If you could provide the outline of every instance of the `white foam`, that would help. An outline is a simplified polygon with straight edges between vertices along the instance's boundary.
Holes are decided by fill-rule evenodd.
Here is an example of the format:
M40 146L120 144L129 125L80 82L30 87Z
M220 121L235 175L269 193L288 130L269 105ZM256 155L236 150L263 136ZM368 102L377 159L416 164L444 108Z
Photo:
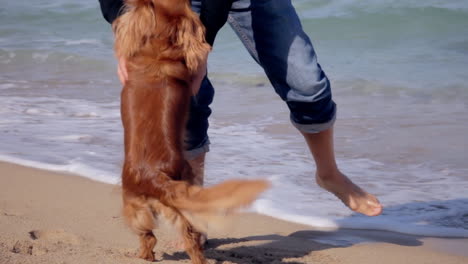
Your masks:
M76 117L87 118L92 118L99 117L99 114L95 112L76 112L78 113L74 113L70 116Z
M33 59L38 61L40 62L44 62L48 59L50 54L48 53L44 53L34 52L32 55L32 57Z
M90 141L93 137L92 135L84 134L73 134L71 135L67 135L54 137L54 139L68 141Z
M92 44L101 44L101 42L99 40L95 39L80 39L76 40L69 40L65 41L65 45L75 45Z
M378 1L374 0L331 0L320 4L300 13L307 17L312 18L341 17L346 17L354 15L358 12L368 12L372 13L381 12L387 12L393 9L418 8L437 8L453 10L468 10L468 2L456 0L446 0L442 1L438 0L428 0L424 1L416 0L382 0Z
M0 160L28 167L42 169L52 171L69 173L85 177L94 180L107 183L114 184L120 183L116 175L112 175L105 171L101 171L84 164L76 162L71 162L68 164L51 164L23 159L11 156L3 155L0 154Z
M7 102L13 114L14 113L25 113L31 115L59 116L66 117L66 116L84 118L120 118L119 102L98 104L86 100L76 99L67 99L55 97L34 97L0 96L0 100Z
M379 1L373 0L333 0L320 3L316 6L309 8L305 11L299 12L304 16L310 18L342 17L353 16L361 12L377 13L382 12L386 13L394 9L419 8L429 8L429 7L453 10L468 10L468 2L456 0L444 0L446 1L432 0L423 1L417 0L383 0ZM310 4L310 1L302 1L302 3Z
M5 84L0 84L0 89L8 89L15 88L16 86L15 84L11 83L3 83Z
M50 116L57 115L56 113L53 113L48 110L39 108L26 108L24 111L25 114L32 115L46 115Z
M278 209L273 206L271 201L266 199L259 199L253 204L252 209L255 212L273 217L279 219L292 222L311 226L321 228L332 230L336 230L340 227L335 221L322 217L318 217L307 215L292 214L287 212L283 210Z

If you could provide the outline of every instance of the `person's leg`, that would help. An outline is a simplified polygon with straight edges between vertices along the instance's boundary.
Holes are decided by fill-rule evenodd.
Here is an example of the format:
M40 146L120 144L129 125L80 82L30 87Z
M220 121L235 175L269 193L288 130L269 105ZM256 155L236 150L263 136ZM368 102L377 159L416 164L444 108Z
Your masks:
M336 164L334 155L333 136L333 127L318 133L307 133L301 132L304 137L313 156L317 167L316 174L316 181L319 186L335 195L346 205L352 210L369 216L374 216L379 215L382 211L382 206L374 195L369 194L357 185L353 183L350 179L339 170Z
M195 182L201 186L203 185L204 179L204 164L206 152L209 152L209 138L207 132L209 124L208 119L211 113L210 105L214 96L214 90L212 84L206 77L202 82L201 88L196 96L192 97L186 129L185 145L186 147L185 156L192 168L193 172L195 175Z
M316 180L321 187L334 194L346 205L354 211L371 216L381 214L382 207L376 198L363 190L355 184L338 169L335 159L333 141L333 125L335 120L336 108L331 96L330 82L318 63L316 55L310 40L303 30L294 8L289 0L264 0L260 1L240 0L235 0L228 21L255 60L263 67L276 91L287 104L291 112L291 122L303 134L317 167Z
M188 160L189 163L195 176L195 184L201 186L205 185L204 184L204 170L205 162L206 152L204 152L199 154L191 159Z
M206 153L209 151L209 138L207 132L209 124L208 119L211 113L211 110L209 106L212 103L214 95L214 89L207 76L202 83L197 95L192 97L186 129L185 148L185 156L192 168L193 172L195 175L195 183L203 187L204 179L204 165ZM192 10L199 14L201 11L201 0L191 0Z

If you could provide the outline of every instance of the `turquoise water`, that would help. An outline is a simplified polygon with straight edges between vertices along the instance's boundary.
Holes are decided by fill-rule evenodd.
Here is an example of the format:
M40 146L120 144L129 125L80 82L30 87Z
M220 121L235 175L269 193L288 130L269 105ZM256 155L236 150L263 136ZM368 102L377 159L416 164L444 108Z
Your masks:
M210 130L212 144L207 163L207 181L211 184L230 178L269 178L275 187L254 205L255 211L316 226L381 229L416 234L455 236L468 236L468 152L468 69L468 1L420 1L344 0L322 1L294 1L306 32L310 35L322 66L330 77L339 111L336 127L336 148L339 165L351 178L378 195L387 209L382 217L366 218L352 214L331 195L319 189L313 181L314 168L310 155L298 134L289 124L287 109L274 93L260 68L254 63L228 26L219 35L209 62L210 75L217 90ZM112 51L112 35L110 27L101 16L97 1L85 0L74 3L63 0L37 0L32 3L7 0L0 7L0 159L48 169L73 172L98 180L117 183L122 159L122 134L119 111L119 84L115 72L116 66Z

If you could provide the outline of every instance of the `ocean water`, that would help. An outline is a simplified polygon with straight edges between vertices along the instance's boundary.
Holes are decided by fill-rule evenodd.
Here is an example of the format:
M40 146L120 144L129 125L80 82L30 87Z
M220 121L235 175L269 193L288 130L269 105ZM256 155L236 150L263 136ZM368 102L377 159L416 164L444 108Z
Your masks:
M377 195L386 208L382 216L370 218L354 214L330 194L317 187L313 178L315 167L302 139L289 122L287 109L273 91L261 68L254 63L230 29L226 26L220 33L209 61L209 72L217 91L209 131L212 143L207 159L206 184L213 184L231 178L267 178L274 185L251 209L257 212L318 227L385 230L418 235L468 237L468 1L442 0L417 1L413 0L295 0L295 4L306 31L312 40L322 66L331 80L339 112L335 132L336 154L340 168L353 180ZM63 0L38 0L31 2L4 0L0 8L0 160L53 170L70 172L101 181L118 184L123 155L122 136L119 109L119 93L121 88L115 73L116 65L112 50L113 41L110 26L102 19L97 1L85 0L74 3Z

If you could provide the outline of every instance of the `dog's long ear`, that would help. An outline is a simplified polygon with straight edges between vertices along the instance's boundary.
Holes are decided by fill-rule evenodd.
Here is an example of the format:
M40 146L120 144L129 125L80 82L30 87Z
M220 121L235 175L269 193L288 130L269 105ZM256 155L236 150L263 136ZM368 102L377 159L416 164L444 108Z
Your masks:
M166 17L166 23L171 23L168 26L173 28L169 32L173 40L172 44L182 49L186 65L190 72L194 73L203 62L211 49L210 45L205 40L205 29L197 14L193 12L190 6L189 0L153 0L154 5L158 13Z
M190 72L194 73L203 62L206 58L211 49L210 45L205 41L205 29L198 16L187 6L187 10L184 16L181 17L177 26L177 35L175 44L181 47L184 52L185 62Z
M134 55L151 35L155 31L156 25L155 13L154 9L149 3L152 1L144 0L127 0L126 3L124 13L112 24L115 37L115 51L117 56L120 57L128 58Z
M187 67L191 73L195 73L205 59L211 48L205 41L205 29L198 16L191 9L188 0L126 0L125 11L114 23L113 27L115 35L115 50L118 57L129 58L135 54L156 31L159 34L171 34L173 38L173 45L178 46L182 49ZM178 21L172 25L172 21Z

